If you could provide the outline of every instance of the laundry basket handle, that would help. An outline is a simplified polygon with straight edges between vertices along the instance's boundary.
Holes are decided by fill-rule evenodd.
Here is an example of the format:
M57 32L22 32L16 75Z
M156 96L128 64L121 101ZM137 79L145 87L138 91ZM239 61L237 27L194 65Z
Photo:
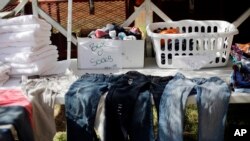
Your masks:
M247 8L249 9L245 11L238 19L233 22L233 24L237 27L243 23L250 15L250 8Z

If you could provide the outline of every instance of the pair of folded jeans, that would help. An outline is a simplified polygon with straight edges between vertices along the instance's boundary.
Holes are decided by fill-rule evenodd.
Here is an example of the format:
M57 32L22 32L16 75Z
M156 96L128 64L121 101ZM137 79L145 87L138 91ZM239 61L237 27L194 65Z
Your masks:
M71 85L68 91L65 96L65 108L67 124L67 141L90 141L97 140L97 136L94 130L94 126L96 115L96 113L99 101L102 95L103 95L110 90L109 89L122 75L114 75L94 74L85 74L82 76L76 81Z
M111 87L108 94L106 98L106 103L105 107L106 113L106 141L129 141L127 140L136 141L153 141L154 139L153 127L151 105L151 95L149 90L150 82L147 76L135 71L130 71L125 74Z
M225 123L229 101L230 95L230 90L227 85L224 81L217 77L212 77L207 79L203 78L199 78L191 79L185 78L182 74L178 73L166 86L164 91L160 102L159 127L159 141L183 141L183 124L184 110L186 105L187 99L189 95L196 94L196 99L198 110L198 141L223 141L224 135Z

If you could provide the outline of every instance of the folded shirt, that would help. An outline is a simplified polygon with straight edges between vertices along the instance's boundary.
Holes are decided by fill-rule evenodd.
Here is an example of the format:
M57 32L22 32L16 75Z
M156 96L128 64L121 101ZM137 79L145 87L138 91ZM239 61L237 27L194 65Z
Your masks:
M42 76L47 75L49 74L45 73L47 71L53 69L53 67L57 64L53 63L50 63L50 64L45 67L45 68L38 69L32 68L34 69L11 69L14 70L10 73L10 77L15 78L21 78L23 76L32 76L37 75Z
M62 61L58 61L55 66L54 66L50 69L49 69L43 73L43 75L47 75L60 74L65 74L67 69L69 68L71 61L69 60L64 60Z
M5 52L0 53L0 60L5 62L18 63L30 63L35 61L40 60L48 56L54 55L58 55L58 51L56 46L52 45L50 45L45 47L38 49L40 50L32 51L26 51L15 53L10 54L8 53L3 53Z
M0 33L14 33L28 31L34 31L32 30L39 31L49 31L53 28L52 27L51 25L47 25L45 26L41 24L39 24L35 23L37 24L33 24L19 25L12 25L0 26Z
M47 26L51 25L44 20L35 16L31 15L21 15L19 16L7 19L0 19L0 26L11 25L18 25L29 24L33 24L37 23L43 25L43 26Z
M38 41L42 39L43 40L50 40L51 32L49 31L23 31L25 32L9 33L4 33L0 34L0 45L3 41L3 43L10 42L26 41L30 41L30 42L34 41Z
M58 54L54 55L52 55L48 56L36 61L28 63L9 63L9 65L10 65L12 69L28 69L33 68L39 66L46 66L46 65L51 63L53 62L57 62Z
M37 75L41 75L48 70L49 70L55 66L57 62L57 59L58 55L54 55L50 56L45 58L46 59L39 60L39 61L28 64L24 64L10 63L11 67L12 67L11 69L10 76L13 77L21 77L23 75L28 76Z
M40 38L35 41L22 41L6 42L1 42L0 47L0 52L3 50L1 49L6 50L10 50L10 54L13 51L23 51L25 50L34 51L38 48L40 48L44 46L50 45L53 42L49 41L51 40L45 39Z

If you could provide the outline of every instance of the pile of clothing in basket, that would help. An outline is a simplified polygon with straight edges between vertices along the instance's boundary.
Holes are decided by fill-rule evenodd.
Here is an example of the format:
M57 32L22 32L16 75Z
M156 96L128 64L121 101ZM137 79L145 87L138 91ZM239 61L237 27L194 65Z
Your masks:
M153 31L154 33L163 34L179 34L180 32L178 28L168 28L170 29L164 28L159 28ZM170 52L171 51L173 47L174 49L175 50L179 50L180 44L180 43L178 39L172 40L173 39L168 39L167 42L168 46L167 44L167 48ZM182 50L186 50L187 48L187 40L185 39L183 39L181 43ZM165 39L161 39L160 42L162 51L163 49L164 51L166 46L165 43ZM193 41L194 43L193 39L190 39L189 42L189 50L193 50ZM170 59L172 59L171 57Z
M52 45L50 39L52 26L42 19L39 18L32 15L22 15L24 16L15 17L7 19L0 19L0 61L7 64L11 67L10 73L9 73L11 77L19 77L23 75L31 76L32 75L39 75L44 74L55 66L57 62L58 54L57 47Z
M233 63L233 71L231 75L231 85L234 91L237 92L250 93L250 43L245 43L247 44L238 44L232 45L232 49L231 56Z
M88 37L91 38L100 38L107 39L124 40L140 40L142 38L142 34L139 28L135 27L129 28L122 27L114 23L112 24L108 24L104 27L100 29L98 29L89 33Z

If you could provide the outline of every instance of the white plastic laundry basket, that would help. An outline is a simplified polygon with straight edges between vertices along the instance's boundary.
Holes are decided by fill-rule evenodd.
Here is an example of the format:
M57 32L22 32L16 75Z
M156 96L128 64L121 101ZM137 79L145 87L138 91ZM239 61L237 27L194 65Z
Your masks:
M231 47L232 41L235 34L239 34L237 28L232 24L225 21L209 20L204 21L186 20L179 21L174 21L154 23L147 25L147 34L151 37L156 55L156 59L157 65L161 68L177 68L198 69L206 67L213 67L224 66L227 64ZM171 28L177 29L179 33L175 34L163 34L155 33L154 30L167 29L173 29Z

